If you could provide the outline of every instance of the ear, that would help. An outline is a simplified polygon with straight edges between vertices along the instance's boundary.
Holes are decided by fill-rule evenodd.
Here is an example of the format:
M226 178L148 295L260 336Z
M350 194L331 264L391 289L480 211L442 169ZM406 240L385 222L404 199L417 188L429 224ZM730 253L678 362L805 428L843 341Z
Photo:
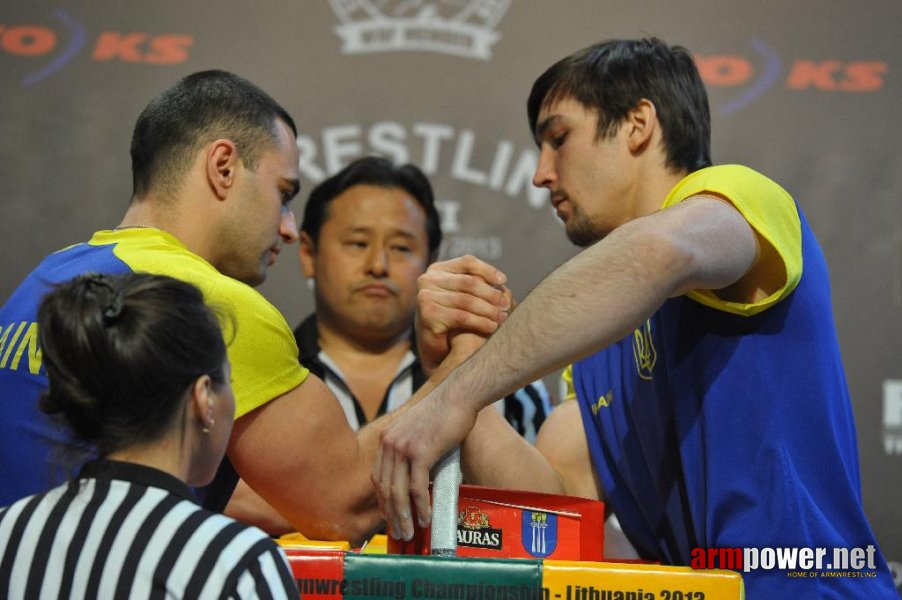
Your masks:
M629 150L634 153L639 153L648 147L658 126L658 122L655 105L649 100L643 98L627 113L625 126L627 130Z
M314 278L316 270L316 250L314 242L307 233L302 231L299 238L299 257L303 275L308 279Z
M212 381L209 375L202 375L192 384L190 402L193 415L199 422L201 427L209 427L214 420L213 408L214 400L212 390Z
M207 148L206 159L206 172L211 188L219 199L224 200L235 183L236 170L240 162L236 145L231 139L218 139L210 144Z

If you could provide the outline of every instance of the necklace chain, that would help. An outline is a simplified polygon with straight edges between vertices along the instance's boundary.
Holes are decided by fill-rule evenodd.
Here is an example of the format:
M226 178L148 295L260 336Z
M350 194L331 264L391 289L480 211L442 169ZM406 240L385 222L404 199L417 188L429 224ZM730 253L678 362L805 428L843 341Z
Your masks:
M125 226L118 226L114 228L114 231L129 229L159 229L153 226L147 225L127 225Z

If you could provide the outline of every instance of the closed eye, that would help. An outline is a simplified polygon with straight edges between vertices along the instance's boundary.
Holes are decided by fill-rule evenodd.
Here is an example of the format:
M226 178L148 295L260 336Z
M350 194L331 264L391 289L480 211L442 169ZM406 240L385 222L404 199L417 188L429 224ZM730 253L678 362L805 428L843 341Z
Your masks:
M565 142L567 137L567 133L566 132L559 135L552 137L550 141L551 146L556 149L560 148Z
M300 184L298 180L294 179L285 179L280 184L280 191L282 199L282 203L286 204L296 197L300 190Z
M281 189L281 200L283 205L287 205L295 199L299 192L299 188L293 187L286 189L285 188Z

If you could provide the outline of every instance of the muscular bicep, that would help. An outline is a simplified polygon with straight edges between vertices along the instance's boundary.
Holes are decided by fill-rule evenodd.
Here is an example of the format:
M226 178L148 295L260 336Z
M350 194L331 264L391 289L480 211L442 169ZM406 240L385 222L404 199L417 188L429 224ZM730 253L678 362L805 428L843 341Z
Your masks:
M749 269L733 284L713 291L718 298L731 302L745 304L754 304L762 301L786 286L787 280L787 271L781 256L774 246L759 231L752 229L756 244L757 251L753 262Z
M758 238L754 230L739 211L728 201L719 197L707 195L699 195L687 199L679 204L655 213L643 220L639 226L658 229L658 234L669 238L670 243L684 255L684 272L679 275L681 279L673 295L681 295L694 290L728 290L748 274L759 258L760 251Z
M596 474L593 468L580 412L576 401L566 401L554 409L541 427L536 442L536 447L557 473L564 486L564 491L568 495L601 500L603 493Z
M677 293L706 290L721 300L742 305L758 304L787 286L787 269L782 255L766 237L749 223L743 213L727 199L710 195L697 195L661 213L676 211L667 216L679 216L674 225L685 232L684 238L691 243L696 273Z
M312 538L360 540L377 526L380 518L369 478L371 453L361 448L356 435L350 428L337 401L322 381L311 374L301 385L238 419L235 423L228 451L232 463L245 481L304 534Z

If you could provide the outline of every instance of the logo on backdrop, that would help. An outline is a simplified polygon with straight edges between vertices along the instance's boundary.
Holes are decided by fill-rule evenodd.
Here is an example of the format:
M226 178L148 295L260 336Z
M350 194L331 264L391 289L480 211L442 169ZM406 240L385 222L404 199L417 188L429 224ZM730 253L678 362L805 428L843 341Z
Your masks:
M429 178L439 174L454 180L477 186L493 195L498 194L520 201L529 209L550 211L547 190L534 187L531 182L538 160L537 150L531 146L522 146L509 139L486 139L471 128L459 128L448 123L426 122L409 123L385 120L369 124L353 123L338 124L324 128L319 136L299 135L297 141L299 152L299 167L303 177L314 184L337 172L357 157L368 155L384 156L399 164L411 162L418 165ZM461 222L466 206L460 199L441 198L436 200L444 235L440 255L447 258L470 253L487 261L497 261L503 257L503 243L499 235L469 235L462 231Z
M0 22L0 56L6 55L39 61L41 65L34 70L29 70L21 81L21 87L29 87L53 75L64 68L85 50L89 51L91 60L98 62L128 63L165 66L182 63L188 59L193 37L187 34L111 31L102 31L94 36L72 15L60 8L53 12L54 21L53 25L28 23L14 24Z
M902 456L902 380L884 380L883 407L883 430L884 448L887 455L896 456Z
M491 46L501 38L494 29L507 11L510 0L330 0L331 7L342 24L334 29L343 42L342 51L347 54L359 54L398 51L427 51L482 60L491 60Z
M830 58L798 58L786 60L773 48L763 41L752 38L748 42L752 54L729 54L695 55L695 60L704 83L709 87L738 88L738 95L718 108L718 112L724 117L736 112L758 100L770 89L781 86L789 90L850 93L876 92L882 89L889 64L883 60L854 60Z

